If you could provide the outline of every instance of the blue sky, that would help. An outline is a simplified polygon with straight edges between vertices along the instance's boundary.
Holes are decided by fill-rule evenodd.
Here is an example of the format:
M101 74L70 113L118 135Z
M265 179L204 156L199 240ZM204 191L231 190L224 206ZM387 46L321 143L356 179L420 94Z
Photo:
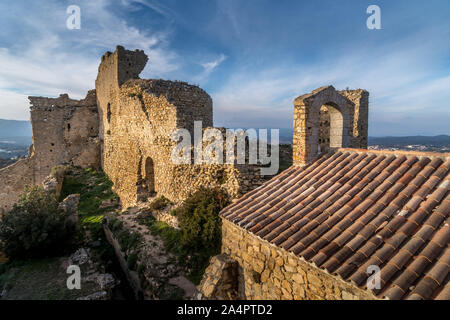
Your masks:
M370 92L370 119L369 134L373 136L450 134L450 2L443 0L416 1L410 0L369 1L361 0L320 1L280 0L69 0L15 1L0 3L0 119L29 119L27 95L57 96L66 92L73 98L81 98L93 87L101 55L119 44L129 49L144 49L151 59L140 77L182 80L199 85L213 97L215 126L286 128L292 127L293 99L318 87L331 84L338 88L364 88ZM66 29L67 7L73 4L81 7L81 30ZM373 3L381 8L381 30L368 30L366 8Z

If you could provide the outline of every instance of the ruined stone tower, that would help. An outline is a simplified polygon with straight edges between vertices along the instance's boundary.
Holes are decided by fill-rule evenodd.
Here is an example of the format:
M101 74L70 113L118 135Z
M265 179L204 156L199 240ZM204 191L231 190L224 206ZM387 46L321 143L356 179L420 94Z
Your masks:
M220 188L233 197L246 193L263 182L259 174L259 166L253 165L188 163L179 165L172 160L172 152L179 141L173 140L173 133L180 129L186 129L194 138L194 121L200 121L204 129L212 127L213 123L212 99L203 89L183 82L154 79L146 80L138 79L148 60L147 55L141 50L129 51L118 45L114 53L108 52L102 57L96 81L96 90L90 90L84 100L74 100L64 93L58 98L30 97L33 134L33 143L28 157L0 170L0 214L9 210L27 185L40 185L55 165L65 164L86 167L102 167L114 183L114 189L120 197L125 208L156 194L174 201L184 200L188 195L203 187Z
M201 121L204 129L213 125L212 100L208 94L200 88L183 82L154 79L144 80L138 77L148 60L143 50L129 51L119 45L114 53L108 52L103 56L99 67L96 85L100 123L100 135L102 150L102 167L114 183L114 189L120 197L124 207L130 206L155 194L162 195L173 201L184 200L189 194L202 187L221 187L234 196L245 192L255 184L261 183L250 166L238 167L233 165L175 164L171 159L172 151L177 143L170 137L178 129L186 129L193 135L195 121Z
M24 158L9 166L0 170L0 212L9 210L27 185L40 185L50 173L52 167L62 164L67 164L84 167L98 167L100 163L100 148L98 136L98 115L95 90L91 90L83 100L73 100L66 94L62 94L57 98L35 97L29 97L31 105L30 110L33 133L33 144L30 148L28 157Z
M302 95L294 100L294 126L293 149L293 164L302 166L307 164L314 160L319 153L331 148L349 147L354 148L367 148L368 128L368 99L369 93L364 90L350 90L338 91L332 86L325 86L317 89L308 94Z

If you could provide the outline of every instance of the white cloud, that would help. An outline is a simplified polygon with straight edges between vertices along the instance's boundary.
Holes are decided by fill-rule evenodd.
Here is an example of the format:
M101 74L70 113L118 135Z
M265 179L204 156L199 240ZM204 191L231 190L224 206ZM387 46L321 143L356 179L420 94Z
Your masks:
M71 97L79 99L84 97L89 89L93 89L101 54L108 50L113 51L118 44L130 49L143 49L149 56L149 62L142 75L146 76L163 75L177 69L176 54L168 49L167 33L161 32L152 33L138 29L130 25L120 17L114 15L109 7L113 0L103 0L97 1L83 0L76 3L80 6L82 19L81 30L67 30L65 24L67 15L65 11L66 7L57 1L50 1L43 7L22 8L24 15L13 25L6 26L11 37L15 37L13 45L0 47L0 118L29 119L27 95L57 96L61 93L68 93ZM25 37L15 36L15 32L24 31ZM0 19L8 12L3 11L0 15Z
M436 76L436 70L441 71L434 64L434 56L443 53L436 49L441 47L432 39L422 44L421 49L411 50L411 44L418 38L411 38L390 46L386 46L370 51L362 49L352 51L346 55L332 57L323 61L319 64L305 65L272 65L259 70L249 70L245 65L234 72L225 85L212 93L215 105L215 120L218 125L232 126L237 122L240 127L275 127L286 128L292 126L293 100L298 96L321 86L332 84L338 89L353 88L362 88L370 91L370 118L380 124L394 121L394 127L384 127L380 125L369 126L370 134L382 134L379 130L384 129L386 134L399 131L396 125L406 129L401 132L411 131L412 127L407 125L408 121L415 126L420 126L423 116L431 111L443 114L448 113L450 97L450 77L446 76L440 77ZM435 134L449 132L443 121L435 121ZM433 134L432 125L428 125L426 133ZM421 132L420 127L413 131Z
M173 12L167 7L163 5L157 1L151 0L121 0L124 5L132 6L134 4L139 4L151 9L152 10L167 18L171 18L173 14Z
M196 82L203 83L208 76L222 63L226 60L227 57L223 54L219 54L221 55L212 61L201 63L199 64L202 66L203 70L200 74L197 75L192 77L192 80Z
M201 64L202 66L208 74L210 73L216 68L224 61L225 61L226 57L224 54L221 54L218 58L213 61Z

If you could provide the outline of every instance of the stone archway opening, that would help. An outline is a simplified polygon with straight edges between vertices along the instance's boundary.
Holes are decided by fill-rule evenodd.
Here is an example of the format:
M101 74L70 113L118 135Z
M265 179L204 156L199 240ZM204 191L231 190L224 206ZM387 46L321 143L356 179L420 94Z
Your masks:
M338 148L343 146L344 127L343 120L343 116L338 105L332 102L327 102L321 106L319 114L319 123L318 146L318 152L328 152L332 148Z
M355 99L359 99L365 91L358 90L354 91L336 91L333 86L326 86L314 90L310 93L300 96L294 100L294 124L293 147L293 161L294 165L305 166L312 162L320 153L325 152L329 149L346 148L354 144L353 139L355 119L357 125L360 112L367 114L363 109L355 111L356 104L346 96L356 95Z
M141 157L139 164L138 178L137 185L137 201L147 201L149 197L155 196L155 181L154 164L153 159L149 157L145 158L145 162L143 157Z
M145 163L145 169L144 174L145 172L144 180L145 186L149 195L150 196L155 193L155 184L154 163L152 159L153 158L148 157L147 156Z

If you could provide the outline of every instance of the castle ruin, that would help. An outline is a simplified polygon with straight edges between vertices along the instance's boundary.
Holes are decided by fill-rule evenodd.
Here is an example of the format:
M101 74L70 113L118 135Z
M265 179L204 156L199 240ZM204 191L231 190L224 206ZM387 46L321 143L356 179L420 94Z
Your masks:
M242 164L213 164L203 163L175 164L170 157L177 143L171 136L177 129L187 129L194 137L194 121L201 121L204 128L211 128L213 124L213 109L211 97L202 89L184 82L153 79L143 80L138 77L149 59L142 50L129 51L118 45L114 53L108 52L102 57L95 84L96 89L90 91L85 99L79 101L70 99L67 94L55 98L30 97L31 107L31 121L33 128L33 143L28 157L0 171L0 204L3 211L9 210L27 185L41 184L54 166L64 164L86 167L101 167L114 183L114 190L119 196L124 208L136 205L138 201L144 200L153 195L164 196L174 202L182 201L190 194L203 187L220 188L234 198L251 190L262 183L258 165Z
M30 111L33 134L33 143L29 150L28 156L7 167L0 170L0 213L4 213L12 207L27 185L40 185L50 173L52 167L62 164L69 164L82 167L100 167L100 141L98 137L98 115L95 90L88 92L86 98L81 100L70 99L68 95L64 93L57 98L29 97L31 105Z

